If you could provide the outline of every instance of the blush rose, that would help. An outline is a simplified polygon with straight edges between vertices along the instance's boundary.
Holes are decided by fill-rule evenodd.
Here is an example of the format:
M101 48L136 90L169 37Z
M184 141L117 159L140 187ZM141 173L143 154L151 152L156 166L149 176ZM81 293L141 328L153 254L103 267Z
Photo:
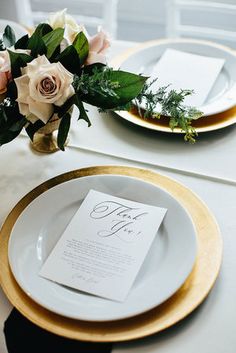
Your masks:
M110 42L107 35L104 31L100 30L96 35L90 38L89 43L89 54L86 61L86 65L90 65L96 63L101 63L106 64L106 57L105 55L107 50L110 46Z
M0 94L2 94L6 92L7 90L7 85L11 77L10 70L10 62L9 55L7 51L8 50L5 50L0 52Z

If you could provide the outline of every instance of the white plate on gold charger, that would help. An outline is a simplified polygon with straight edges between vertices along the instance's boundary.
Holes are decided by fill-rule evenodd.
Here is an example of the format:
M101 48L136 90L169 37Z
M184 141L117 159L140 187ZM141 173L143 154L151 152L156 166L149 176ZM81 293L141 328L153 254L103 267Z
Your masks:
M203 112L204 116L208 116L220 113L229 109L236 105L236 52L228 47L208 41L192 39L162 39L164 40L159 40L143 43L133 48L112 61L113 66L118 66L123 70L150 76L153 68L166 49L170 48L189 53L205 56L225 59L225 63L204 104L197 108ZM160 111L159 105L156 110ZM183 89L188 89L188 87L183 87Z
M19 217L12 231L9 243L9 260L12 271L19 285L31 298L44 307L56 313L71 318L92 321L108 321L131 317L144 312L160 304L176 292L184 282L191 271L195 261L197 249L195 231L191 218L182 206L169 193L154 185L131 177L116 175L94 175L64 182L46 191L31 202ZM93 189L120 197L157 206L166 207L168 212L133 286L125 302L120 303L89 295L60 285L39 277L38 272L51 250L90 189Z

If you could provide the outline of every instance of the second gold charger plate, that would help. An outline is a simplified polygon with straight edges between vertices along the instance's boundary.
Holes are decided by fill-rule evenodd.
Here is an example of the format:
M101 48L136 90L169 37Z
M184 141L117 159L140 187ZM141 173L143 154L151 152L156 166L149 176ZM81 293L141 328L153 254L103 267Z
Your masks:
M236 52L230 48L219 44L204 40L192 39L179 39L164 39L154 40L142 43L126 51L111 61L111 66L118 67L126 71L133 71L136 73L141 73L149 76L154 65L163 53L165 49L170 48L179 50L195 54L211 56L215 57L226 58L226 63L207 99L206 105L197 108L205 112L205 116L191 122L197 133L213 131L221 129L236 123L235 93L236 85L235 81L236 71L236 63L235 65ZM116 114L122 118L136 125L153 130L171 133L183 133L180 128L176 128L172 131L169 125L169 118L164 116L159 119L147 118L140 117L136 110L134 110L130 112L124 111L116 111ZM182 88L188 89L187 86Z
M40 185L24 197L15 207L9 215L2 227L0 241L0 264L1 268L0 277L1 286L11 303L27 318L42 328L59 335L74 339L89 341L106 342L124 341L143 337L163 330L173 325L191 313L205 298L214 284L220 268L222 252L222 242L217 224L208 209L197 196L184 186L171 179L156 173L146 170L128 167L112 166L101 166L77 170L60 175ZM194 268L182 287L172 297L162 304L143 314L127 319L108 322L89 322L70 319L51 312L32 301L21 289L16 282L10 270L8 259L8 243L12 228L20 215L27 206L38 196L57 185L73 179L91 175L123 175L135 178L156 185L171 194L187 211L191 217L196 229L198 248L198 254Z

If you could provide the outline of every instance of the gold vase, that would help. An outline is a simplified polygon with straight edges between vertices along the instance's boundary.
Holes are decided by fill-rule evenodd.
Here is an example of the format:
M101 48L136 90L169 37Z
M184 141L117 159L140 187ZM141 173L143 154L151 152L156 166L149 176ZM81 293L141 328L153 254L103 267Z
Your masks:
M31 142L31 147L38 152L45 153L53 153L59 150L58 146L57 145L57 139L53 133L45 134L40 133L36 133L33 139L33 142Z
M60 123L60 119L57 114L54 114L51 119L47 122L47 124L38 130L34 135L33 140L31 143L31 147L38 152L43 153L53 153L59 150L59 148L57 144L57 133ZM70 113L71 114L72 113L72 109L71 108ZM69 140L67 140L65 144L67 144Z

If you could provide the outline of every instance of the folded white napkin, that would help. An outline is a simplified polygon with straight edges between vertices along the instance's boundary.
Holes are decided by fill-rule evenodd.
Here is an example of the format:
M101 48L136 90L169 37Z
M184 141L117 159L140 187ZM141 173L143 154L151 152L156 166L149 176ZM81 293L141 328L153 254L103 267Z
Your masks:
M205 56L193 54L172 49L167 49L154 67L151 76L153 78L158 76L158 80L153 84L153 90L160 86L164 86L171 84L169 88L178 90L183 89L194 89L194 95L186 97L185 102L186 105L191 105L199 107L203 105L219 74L223 66L225 61L224 59Z

